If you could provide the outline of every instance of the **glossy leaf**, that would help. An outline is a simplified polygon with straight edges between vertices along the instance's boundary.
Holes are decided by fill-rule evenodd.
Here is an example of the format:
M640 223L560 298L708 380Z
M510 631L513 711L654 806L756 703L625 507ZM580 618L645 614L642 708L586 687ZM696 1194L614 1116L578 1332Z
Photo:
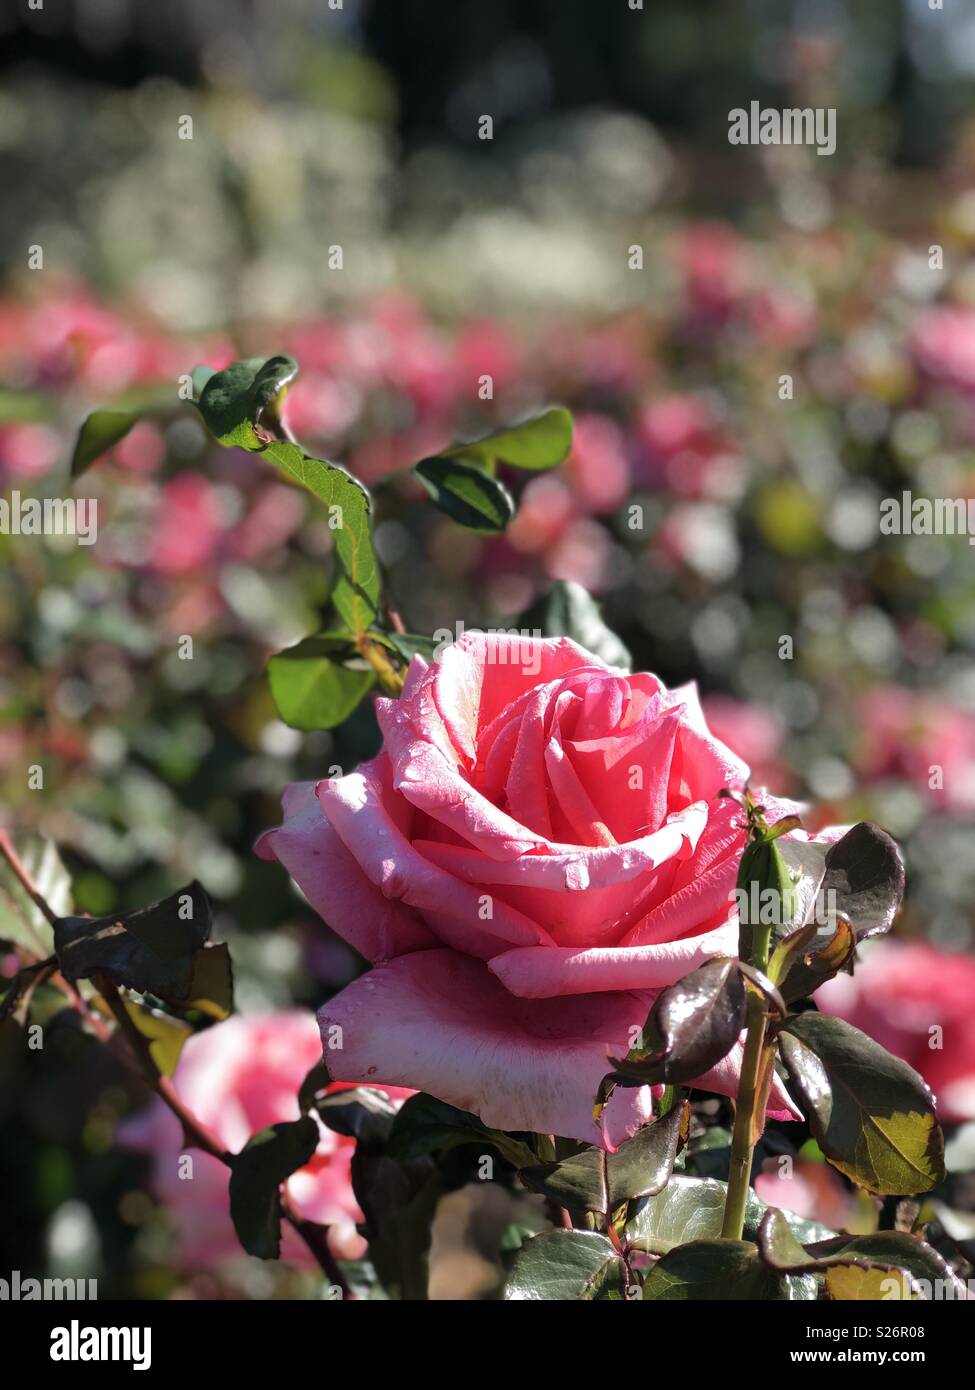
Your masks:
M671 1109L668 1115L645 1126L613 1153L594 1146L556 1162L528 1167L520 1172L521 1180L533 1190L540 1192L571 1211L588 1210L609 1215L628 1200L660 1192L670 1179L680 1142L686 1138L689 1122L689 1105L685 1102Z
M359 704L376 680L375 672L359 657L347 636L327 633L307 638L271 658L267 668L272 695L282 720L293 728L309 731L332 728L343 722ZM346 664L351 660L359 661L359 667Z
M208 429L221 443L253 449L268 441L266 435L260 434L262 416L298 373L298 364L291 356L278 355L268 358L258 357L238 360L203 380L202 373L205 369L195 368L192 378L195 386L202 381L198 404Z
M727 1183L715 1179L693 1177L675 1173L663 1191L640 1202L629 1216L625 1229L626 1238L640 1249L653 1254L663 1254L675 1247L694 1240L720 1237L727 1194ZM753 1239L767 1208L753 1190L749 1190L745 1216L744 1234ZM808 1241L828 1238L834 1234L827 1228L790 1214L789 1220L799 1238Z
M571 413L563 407L553 407L515 426L501 430L472 442L455 444L442 452L442 457L467 458L485 467L500 462L523 469L540 470L552 468L565 460L572 447L573 425Z
M505 1288L505 1298L510 1301L541 1300L576 1300L595 1301L624 1298L625 1292L625 1269L621 1257L607 1237L595 1232L557 1230L537 1235L525 1243L515 1257Z
M903 899L905 880L903 862L894 840L877 826L868 821L856 825L827 851L822 889L823 896L835 893L836 911L848 916L858 941L888 931Z
M709 961L673 985L662 990L652 1007L643 1031L654 1049L645 1055L611 1060L616 1070L612 1077L620 1084L682 1084L702 1076L724 1058L738 1039L745 1024L746 992L737 961L722 957Z
M846 918L839 917L833 934L824 939L815 936L808 949L802 950L798 959L794 960L783 983L782 990L786 1002L790 1003L809 995L842 970L847 969L855 956L856 939L852 926Z
M769 1268L759 1257L756 1247L751 1242L723 1239L703 1239L676 1247L661 1258L646 1277L643 1290L643 1298L658 1301L788 1300L794 1296L788 1281Z
M789 1019L780 1034L781 1053L798 1099L826 1159L858 1184L877 1194L911 1194L930 1190L945 1177L943 1137L936 1120L931 1094L921 1077L911 1067L841 1019L810 1011Z
M192 1034L192 1028L183 1021L131 999L126 999L124 1004L127 1014L141 1035L146 1039L150 1055L157 1069L165 1076L172 1077L177 1066L183 1045Z
M207 943L197 954L193 962L191 976L184 1008L201 1012L218 1021L222 1021L232 1012L234 1005L234 993L233 970L229 949L225 943Z
M81 426L72 456L70 472L73 479L79 477L98 459L126 436L141 417L141 411L99 409L89 414Z
M758 1232L758 1246L762 1258L771 1268L784 1273L824 1272L851 1266L857 1270L902 1274L914 1284L918 1279L931 1284L944 1280L956 1296L963 1287L942 1256L924 1241L905 1232L884 1231L868 1234L839 1237L802 1246L782 1211L772 1208L765 1213ZM834 1286L842 1297L869 1297L866 1291L874 1285L842 1280Z
M278 1123L252 1137L242 1151L233 1158L229 1188L231 1216L239 1239L246 1252L262 1259L277 1259L280 1251L280 1226L281 1220L279 1187L290 1175L308 1163L318 1146L320 1136L318 1126L309 1115L295 1121Z
M330 1129L344 1136L354 1138L366 1147L381 1148L388 1139L397 1110L386 1093L376 1088L361 1086L335 1092L314 1099L314 1107L322 1122Z
M435 456L420 461L412 471L420 480L439 509L463 526L485 534L502 532L515 514L514 501L505 486L476 465L460 458Z

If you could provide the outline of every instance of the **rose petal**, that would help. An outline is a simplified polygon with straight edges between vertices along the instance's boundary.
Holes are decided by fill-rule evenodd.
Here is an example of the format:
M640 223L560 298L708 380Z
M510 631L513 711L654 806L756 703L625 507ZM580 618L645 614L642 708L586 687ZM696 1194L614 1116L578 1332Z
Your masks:
M315 910L332 929L370 961L384 960L406 952L440 944L432 932L409 906L384 896L368 878L327 820L315 795L315 783L290 785L284 796L285 820L281 827L262 834L255 847L258 857L281 862Z
M479 1115L485 1125L509 1131L532 1130L614 1147L649 1118L652 1110L649 1088L618 1089L604 1111L599 1128L592 1120L592 1106L599 1082L610 1068L607 1056L627 1050L631 1029L643 1026L647 1008L646 997L629 992L579 999L527 1003L510 995L482 964L454 951L441 950L400 957L356 980L322 1008L319 1017L329 1067L348 1082L415 1086L456 1107ZM341 1027L342 1050L334 1049L335 1027Z

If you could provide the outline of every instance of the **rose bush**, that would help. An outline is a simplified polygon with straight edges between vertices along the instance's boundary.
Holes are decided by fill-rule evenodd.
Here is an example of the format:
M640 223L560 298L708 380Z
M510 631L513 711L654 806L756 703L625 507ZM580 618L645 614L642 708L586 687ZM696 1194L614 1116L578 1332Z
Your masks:
M571 641L468 632L431 665L415 657L400 699L376 701L385 746L377 757L347 776L288 789L284 825L262 837L258 852L283 863L321 916L374 965L320 1011L327 1061L343 1080L421 1088L498 1128L551 1133L615 1146L653 1113L649 1087L616 1091L595 1130L591 1106L609 1054L626 1054L656 994L714 955L737 954L738 923L730 904L744 838L738 805L718 793L746 782L746 764L709 733L693 685L669 691L655 676L614 670ZM735 1094L741 1044L696 1083L706 1089ZM770 1113L789 1116L791 1103L777 1080L770 1097Z
M187 1040L172 1082L180 1099L231 1152L240 1149L253 1134L277 1123L298 1118L298 1088L320 1056L318 1032L310 1015L297 1009L270 1014L238 1015ZM242 1255L228 1207L229 1170L206 1152L193 1151L191 1178L180 1167L187 1148L178 1120L158 1097L144 1114L125 1122L120 1137L126 1147L153 1155L153 1188L174 1220L177 1245L176 1258L183 1269L208 1269L221 1261ZM320 1124L320 1142L310 1162L292 1174L286 1185L292 1205L301 1217L330 1227L329 1240L336 1255L357 1259L366 1247L355 1227L363 1218L353 1192L350 1171L355 1142ZM282 1232L282 1257L305 1269L316 1264L302 1240L287 1225ZM398 1091L391 1098L400 1100L410 1093Z

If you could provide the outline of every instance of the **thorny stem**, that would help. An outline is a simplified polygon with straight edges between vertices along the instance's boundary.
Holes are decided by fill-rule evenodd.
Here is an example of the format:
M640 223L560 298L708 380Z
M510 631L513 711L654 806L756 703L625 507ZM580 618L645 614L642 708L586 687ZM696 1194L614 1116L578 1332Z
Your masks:
M129 1045L130 1061L128 1055L124 1059L163 1101L180 1122L186 1143L199 1148L230 1168L234 1156L221 1143L215 1134L185 1106L169 1079L159 1072L149 1050L148 1040L140 1033L128 1012L117 986L102 973L94 982L101 997L118 1024L119 1031ZM343 1299L355 1299L328 1244L325 1228L299 1215L292 1205L286 1186L282 1185L280 1192L281 1213L304 1242L331 1283L341 1289ZM57 916L36 887L16 853L7 832L0 830L0 853L7 862L34 903L52 925L57 921ZM69 994L76 1009L82 1013L103 1041L109 1041L110 1037L101 1019L90 1009L86 1000L62 976L55 976Z

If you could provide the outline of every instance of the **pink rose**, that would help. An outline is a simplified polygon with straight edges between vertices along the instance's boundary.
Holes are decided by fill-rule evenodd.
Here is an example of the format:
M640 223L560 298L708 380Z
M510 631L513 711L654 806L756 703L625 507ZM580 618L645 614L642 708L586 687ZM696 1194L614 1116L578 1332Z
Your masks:
M738 807L717 792L745 780L747 767L707 729L693 685L669 692L653 674L624 675L564 638L542 640L468 632L431 667L415 658L399 701L376 701L385 749L351 775L287 790L284 826L263 836L258 852L281 860L327 923L375 965L322 1008L320 1020L331 1066L344 1080L414 1086L480 1116L489 1127L552 1133L613 1146L651 1116L649 1089L617 1090L596 1130L590 1109L609 1054L624 1055L657 993L712 956L737 952L737 920L729 905L744 837ZM729 1095L737 1089L738 1047L698 1084ZM789 1100L777 1083L772 1113L786 1113Z
M841 1017L911 1065L924 1078L936 1096L938 1117L943 1122L975 1121L975 1014L971 1008L975 991L975 957L940 951L925 942L885 941L867 944L852 976L840 974L820 988L814 997L820 1010Z
M299 1118L298 1091L307 1073L322 1058L318 1030L311 1015L297 1010L263 1015L237 1015L187 1040L172 1082L180 1098L230 1151L238 1151L253 1134L275 1123ZM153 1154L153 1188L176 1223L179 1265L186 1269L209 1269L222 1260L243 1256L229 1213L229 1169L217 1159L184 1145L179 1122L158 1098L143 1115L125 1123L120 1136L126 1146ZM350 1168L355 1142L321 1126L320 1143L310 1162L287 1181L290 1199L301 1216L331 1227L329 1239L336 1255L356 1259L366 1246L354 1228L363 1218L351 1188ZM282 1228L282 1258L303 1268L315 1263L301 1240L286 1223ZM192 1178L180 1177L180 1158L187 1153L193 1158ZM410 1092L398 1091L392 1097L400 1100Z

